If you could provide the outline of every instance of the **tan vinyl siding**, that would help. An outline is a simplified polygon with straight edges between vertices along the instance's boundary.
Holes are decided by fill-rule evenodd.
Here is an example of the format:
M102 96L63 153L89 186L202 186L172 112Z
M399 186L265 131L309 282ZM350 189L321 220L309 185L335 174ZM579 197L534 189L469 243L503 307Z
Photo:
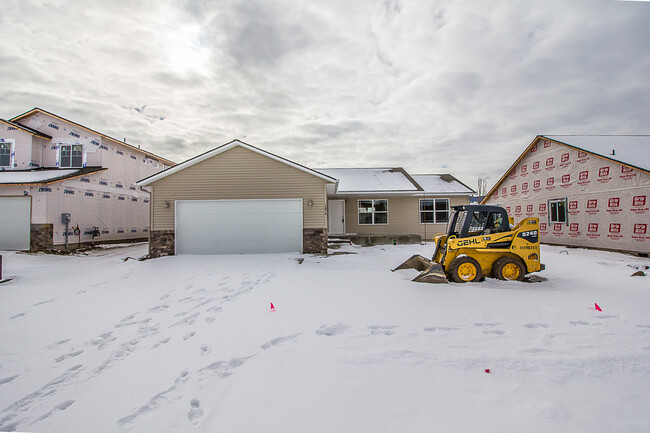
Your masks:
M174 200L259 199L303 198L303 228L323 228L327 227L325 180L283 163L241 147L235 147L231 149L155 182L150 187L152 191L152 230L174 230ZM169 208L164 207L165 200L170 202ZM313 206L308 206L309 199L313 201Z
M392 235L405 234L413 234L420 235L424 239L430 240L434 234L446 231L446 223L438 224L419 224L419 200L426 197L393 197L389 196L383 197L378 195L373 197L363 196L346 197L346 231L351 234L366 235L379 235L388 234ZM369 200L372 199L388 199L388 224L358 225L358 200ZM448 198L451 206L469 204L469 196L442 196L429 196L425 198Z

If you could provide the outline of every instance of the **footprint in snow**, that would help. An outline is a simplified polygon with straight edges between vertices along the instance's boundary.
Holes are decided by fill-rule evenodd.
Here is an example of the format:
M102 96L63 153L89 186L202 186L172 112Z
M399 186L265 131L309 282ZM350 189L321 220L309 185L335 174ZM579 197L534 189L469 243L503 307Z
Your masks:
M527 328L533 329L534 328L548 328L550 325L546 323L540 323L532 322L524 325L523 326Z
M83 350L79 350L77 351L71 352L67 354L62 355L59 357L55 358L55 360L57 363L69 358L78 356L79 355L85 351Z
M152 348L153 349L157 348L162 345L165 344L170 341L171 337L168 337L156 343Z
M197 399L192 399L190 403L191 408L187 416L190 422L194 425L198 425L203 415L203 411L200 405L200 401Z
M194 331L190 332L183 337L183 340L187 340L195 335L196 333L197 332Z
M484 330L483 333L486 334L501 335L505 335L505 331L499 330Z
M0 379L0 385L1 385L12 382L15 379L20 375L14 375L12 376L11 376Z
M296 339L300 334L301 333L296 333L298 334L293 334L286 336L277 337L265 343L260 346L263 350L266 350L270 348L281 344L287 341L291 341Z
M370 331L371 335L388 335L386 336L392 335L395 333L394 328L398 327L394 325L388 326L372 325L367 327Z
M68 400L59 404L52 409L52 410L38 418L38 422L46 419L53 415L55 413L59 411L64 411L74 403L75 403L75 400Z
M348 326L344 324L340 323L329 325L324 324L320 328L316 330L316 334L318 335L333 336L342 334L346 332L348 328Z
M454 331L458 330L458 328L448 327L426 327L425 329L424 327L424 331L429 332L447 332Z
M169 305L165 304L161 304L151 308L147 311L152 312L159 312L169 308ZM168 294L167 296L169 296ZM161 299L162 301L162 298Z
M574 326L582 326L589 325L589 323L588 322L580 321L570 321L569 323Z
M15 316L10 317L10 319L15 319L23 316L27 314L23 312L24 313L20 313L13 315Z
M548 350L540 348L528 348L530 349L525 349L518 351L521 353L526 353L537 354L542 353L549 352Z
M64 340L60 340L46 347L48 350L55 348L72 340L70 339L62 339Z
M480 323L475 323L474 326L481 327L494 327L502 324L500 323L482 323L478 322Z
M202 346L201 347L201 355L206 355L211 353L211 349L208 345L204 345Z
M53 302L59 298L53 298L51 299L50 299L33 304L33 306L37 306Z

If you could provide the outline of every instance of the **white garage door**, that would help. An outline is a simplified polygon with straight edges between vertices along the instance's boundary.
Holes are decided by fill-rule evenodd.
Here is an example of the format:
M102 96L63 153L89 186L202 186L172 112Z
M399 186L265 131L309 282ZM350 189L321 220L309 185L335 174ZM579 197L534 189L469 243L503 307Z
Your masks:
M0 250L29 250L30 239L31 209L31 201L29 197L0 197Z
M279 199L277 200L223 200L177 201L175 210L176 232L176 254L247 254L293 252L302 252L302 199Z

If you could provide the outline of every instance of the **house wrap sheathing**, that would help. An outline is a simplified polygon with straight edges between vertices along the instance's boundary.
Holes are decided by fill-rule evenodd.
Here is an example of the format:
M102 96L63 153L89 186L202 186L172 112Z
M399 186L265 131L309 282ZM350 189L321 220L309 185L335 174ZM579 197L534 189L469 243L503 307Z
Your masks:
M643 254L650 252L650 204L648 200L650 193L650 136L537 136L517 160L495 185L481 203L502 205L517 222L525 217L540 217L540 240L545 243L618 250Z

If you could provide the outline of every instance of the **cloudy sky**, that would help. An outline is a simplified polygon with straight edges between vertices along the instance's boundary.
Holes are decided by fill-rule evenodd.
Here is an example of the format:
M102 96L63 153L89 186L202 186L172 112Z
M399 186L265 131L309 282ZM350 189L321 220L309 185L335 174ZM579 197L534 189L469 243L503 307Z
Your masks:
M487 177L490 187L537 134L650 134L650 2L599 0L462 1L448 0L132 0L91 1L73 0L3 0L0 21L3 36L0 48L0 117L8 119L36 106L179 162L236 138L311 167L404 167L412 173L451 173L474 188L478 177Z

